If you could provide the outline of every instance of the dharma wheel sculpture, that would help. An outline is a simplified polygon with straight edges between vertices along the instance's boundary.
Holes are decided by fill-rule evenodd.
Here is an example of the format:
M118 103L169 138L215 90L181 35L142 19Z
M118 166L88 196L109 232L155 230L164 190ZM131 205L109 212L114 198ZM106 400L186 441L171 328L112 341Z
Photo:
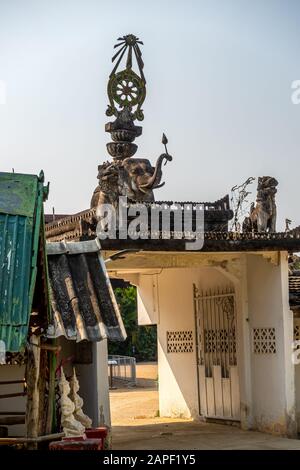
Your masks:
M118 48L117 53L113 56L112 61L116 63L110 75L107 88L109 103L106 114L117 118L115 122L107 124L105 130L110 133L113 141L107 145L108 152L113 158L122 159L130 157L136 153L137 145L132 143L142 132L142 127L133 125L136 119L141 121L145 118L141 108L146 96L146 81L143 72L144 64L142 60L142 54L138 44L144 44L135 36L130 34L118 39L119 43L113 47ZM126 69L117 72L117 70L126 52L127 52ZM132 70L133 62L133 56L135 57L140 76Z
M142 54L138 44L144 44L135 36L131 34L118 38L119 43L114 46L114 48L119 48L118 52L113 56L112 61L113 62L118 59L110 75L107 90L110 103L106 113L109 116L114 115L118 117L118 111L114 104L117 103L121 109L127 108L132 114L132 110L136 105L137 107L136 111L131 115L133 120L137 119L141 121L144 117L141 107L145 99L146 93L146 82L143 71L144 64L142 60ZM126 51L128 52L125 70L116 73L118 67ZM134 53L140 74L140 76L132 70L132 59Z

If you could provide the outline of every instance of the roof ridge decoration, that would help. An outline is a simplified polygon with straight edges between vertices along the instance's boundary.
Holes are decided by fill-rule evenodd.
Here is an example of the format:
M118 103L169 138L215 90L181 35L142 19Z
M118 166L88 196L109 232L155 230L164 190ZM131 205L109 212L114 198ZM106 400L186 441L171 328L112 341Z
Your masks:
M162 164L172 160L167 149L168 140L163 133L162 142L165 151L157 159L155 166L146 158L132 158L135 154L138 147L133 141L142 134L142 127L134 124L136 120L141 121L145 118L142 108L146 95L146 80L144 74L144 64L140 47L144 43L132 33L118 38L118 43L114 46L117 50L112 59L114 66L109 78L107 89L109 104L106 112L107 116L115 116L115 120L105 125L105 131L110 133L112 141L107 144L107 150L113 161L107 161L98 166L98 176L99 184L95 190L91 202L91 208L95 208L99 222L102 204L110 204L117 209L120 196L126 197L129 203L143 202L151 202L155 200L153 190L164 185L161 181L162 177ZM125 69L118 70L121 62L126 58ZM132 70L134 65L137 71Z
M117 38L119 42L113 47L119 49L112 58L112 62L116 62L110 75L107 87L107 92L109 100L109 104L105 114L108 116L116 116L116 121L107 123L105 127L106 132L110 132L113 142L107 143L107 148L109 153L113 158L122 159L133 156L136 152L138 146L132 142L142 134L142 127L134 124L135 120L141 121L145 118L141 108L146 96L146 81L143 70L144 64L140 47L143 43L139 38L132 34ZM127 51L126 66L124 70L117 71L126 53ZM139 75L133 70L133 56L135 59Z

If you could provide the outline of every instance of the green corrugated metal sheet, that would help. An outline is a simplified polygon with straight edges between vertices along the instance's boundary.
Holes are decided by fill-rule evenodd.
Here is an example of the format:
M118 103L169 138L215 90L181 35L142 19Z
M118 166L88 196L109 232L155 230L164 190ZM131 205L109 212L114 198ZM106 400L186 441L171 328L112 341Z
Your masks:
M0 213L15 215L21 215L31 217L33 217L35 211L38 186L38 177L35 175L31 175L0 172Z
M37 258L42 214L43 196L43 174L40 178L34 175L27 175L11 173L0 173L0 298L0 339L5 341L6 350L12 352L20 351L25 346L36 277L37 265Z

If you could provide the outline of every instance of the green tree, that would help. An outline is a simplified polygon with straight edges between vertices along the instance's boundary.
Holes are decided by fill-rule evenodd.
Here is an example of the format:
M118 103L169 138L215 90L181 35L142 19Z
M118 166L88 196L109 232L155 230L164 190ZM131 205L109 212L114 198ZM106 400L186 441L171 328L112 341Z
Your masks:
M116 288L114 292L119 305L124 324L127 334L127 339L123 342L108 342L108 350L109 354L115 354L135 356L137 360L146 361L152 361L157 359L157 335L156 326L138 326L137 321L137 309L136 288L132 286L125 288Z

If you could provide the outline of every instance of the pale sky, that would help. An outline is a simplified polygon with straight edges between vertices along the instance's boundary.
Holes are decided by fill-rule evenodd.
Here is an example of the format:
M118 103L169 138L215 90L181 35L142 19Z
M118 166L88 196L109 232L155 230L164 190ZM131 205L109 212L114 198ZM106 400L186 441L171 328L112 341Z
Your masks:
M97 165L110 158L105 149L110 137L104 131L107 104L106 85L112 66L113 47L118 37L132 32L145 42L142 48L147 84L147 96L144 106L143 135L135 141L139 146L136 156L149 158L153 163L162 151L161 136L164 131L169 139L168 149L175 159L164 167L165 187L156 191L156 199L205 201L218 199L230 191L232 186L241 183L249 176L271 175L278 179L278 229L283 228L285 216L293 220L293 226L300 224L299 183L300 106L291 103L291 83L300 78L300 2L291 0L183 0L125 0L0 0L0 80L6 84L6 104L0 104L0 139L1 171L36 173L43 169L50 184L50 193L46 208L49 213L54 205L56 213L74 213L89 207L91 195L97 184Z

